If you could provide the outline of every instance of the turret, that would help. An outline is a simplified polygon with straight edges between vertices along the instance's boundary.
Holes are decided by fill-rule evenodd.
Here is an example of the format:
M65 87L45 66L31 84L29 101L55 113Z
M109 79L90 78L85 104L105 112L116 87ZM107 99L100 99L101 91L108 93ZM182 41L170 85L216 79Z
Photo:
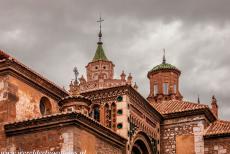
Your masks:
M113 65L112 61L109 61L104 51L103 46L102 37L101 26L101 22L104 21L100 18L101 19L97 22L100 22L100 30L98 35L99 39L99 40L97 43L97 48L94 56L91 62L86 66L87 80L88 82L92 81L96 81L100 79L99 78L103 80L109 79L113 79L114 75L114 63Z
M149 95L147 99L151 102L158 103L164 100L171 100L173 99L180 100L183 98L180 93L179 90L179 79L181 72L181 71L174 66L168 63L166 63L165 53L164 52L162 63L154 67L148 73L147 77L149 78L150 82L150 91Z

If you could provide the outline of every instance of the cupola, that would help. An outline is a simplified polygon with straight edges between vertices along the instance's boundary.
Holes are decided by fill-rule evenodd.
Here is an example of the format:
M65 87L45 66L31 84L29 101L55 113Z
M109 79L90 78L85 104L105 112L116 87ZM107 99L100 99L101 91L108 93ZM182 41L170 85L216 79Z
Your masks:
M170 100L175 99L180 100L183 98L182 97L179 91L179 79L181 72L178 68L166 62L165 54L165 50L164 53L162 63L154 67L148 72L147 77L149 78L150 82L150 91L149 95L147 99L151 102L159 103L160 102L164 100Z

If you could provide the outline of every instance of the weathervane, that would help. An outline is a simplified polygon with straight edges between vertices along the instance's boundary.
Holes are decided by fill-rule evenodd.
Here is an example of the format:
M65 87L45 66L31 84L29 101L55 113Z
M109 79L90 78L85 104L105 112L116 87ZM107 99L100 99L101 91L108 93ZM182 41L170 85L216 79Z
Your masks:
M101 14L100 17L98 21L96 22L99 22L100 27L99 36L98 34L99 38L99 42L101 42L102 33L101 30L101 23L105 20L101 18Z
M78 78L79 72L77 68L78 67L74 67L73 71L75 76L75 81L73 82L78 84Z

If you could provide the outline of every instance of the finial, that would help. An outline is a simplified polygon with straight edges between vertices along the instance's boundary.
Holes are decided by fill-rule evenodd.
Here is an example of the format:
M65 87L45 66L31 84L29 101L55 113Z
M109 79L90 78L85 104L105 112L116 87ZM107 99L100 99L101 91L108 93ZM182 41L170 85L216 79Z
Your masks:
M200 104L200 98L198 94L198 104Z
M75 76L75 80L74 83L77 84L78 84L78 77L79 73L77 67L74 67L73 71Z
M161 63L165 64L166 62L165 53L165 49L163 49L163 62Z
M99 22L100 28L99 35L98 33L99 41L98 43L101 44L102 43L101 40L102 35L101 28L101 24L104 20L101 18L101 14L100 17L98 21L96 22Z
M215 95L214 96L213 94L212 99L215 99Z
M138 87L136 83L135 81L134 88L135 89L136 89L137 91Z

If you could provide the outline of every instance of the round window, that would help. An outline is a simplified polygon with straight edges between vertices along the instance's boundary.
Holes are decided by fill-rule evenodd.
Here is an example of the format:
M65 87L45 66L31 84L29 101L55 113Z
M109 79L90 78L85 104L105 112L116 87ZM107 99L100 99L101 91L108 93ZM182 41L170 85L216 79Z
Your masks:
M120 102L124 99L123 98L122 96L118 96L117 99L118 102Z
M43 115L51 114L51 104L48 98L46 97L42 97L40 101L39 107L40 109L40 113Z
M43 116L45 113L45 107L46 109L45 104L44 102L40 102L40 111Z
M118 123L120 124L117 124L117 128L120 129L122 129L123 126L122 123Z
M117 112L118 115L122 115L123 112L122 109L119 109Z

